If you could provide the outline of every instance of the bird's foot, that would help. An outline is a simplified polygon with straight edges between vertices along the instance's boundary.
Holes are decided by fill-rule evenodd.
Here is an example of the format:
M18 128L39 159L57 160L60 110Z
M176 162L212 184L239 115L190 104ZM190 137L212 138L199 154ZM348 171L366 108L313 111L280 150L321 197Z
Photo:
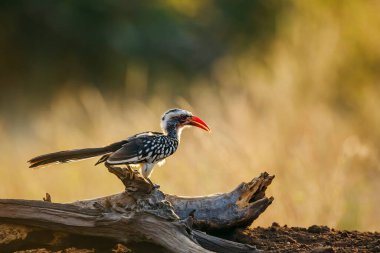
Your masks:
M147 180L152 187L152 190L159 189L160 187L160 185L156 184L153 183L150 179L146 177L145 179Z

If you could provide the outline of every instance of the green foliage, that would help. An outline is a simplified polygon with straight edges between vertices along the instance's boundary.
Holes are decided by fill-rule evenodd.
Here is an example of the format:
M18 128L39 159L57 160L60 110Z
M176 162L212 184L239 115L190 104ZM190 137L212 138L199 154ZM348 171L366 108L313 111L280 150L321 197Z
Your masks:
M88 83L106 90L124 88L125 80L125 72L128 66L137 63L147 68L150 86L154 86L156 78L165 76L165 72L173 72L177 76L185 78L208 74L215 60L231 52L242 51L253 44L264 45L275 35L275 18L281 11L283 5L276 5L274 1L187 1L188 10L169 1L125 1L121 0L105 1L98 0L86 1L24 1L4 0L0 4L0 22L3 26L0 30L2 56L0 60L1 91L8 94L18 90L27 91L29 95L46 96L66 82L73 81ZM170 87L190 84L176 80L167 80Z

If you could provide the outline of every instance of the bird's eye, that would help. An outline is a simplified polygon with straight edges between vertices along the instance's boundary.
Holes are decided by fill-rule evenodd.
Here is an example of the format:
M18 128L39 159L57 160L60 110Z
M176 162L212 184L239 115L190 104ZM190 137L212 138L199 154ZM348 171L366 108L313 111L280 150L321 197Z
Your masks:
M179 119L180 122L183 123L187 120L187 116L180 116Z

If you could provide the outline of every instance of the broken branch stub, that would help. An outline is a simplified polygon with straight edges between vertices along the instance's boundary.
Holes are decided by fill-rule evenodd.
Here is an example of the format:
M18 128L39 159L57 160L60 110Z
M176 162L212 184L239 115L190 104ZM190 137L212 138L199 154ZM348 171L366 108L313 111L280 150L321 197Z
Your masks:
M223 230L251 224L273 201L273 197L266 197L265 192L267 188L271 183L274 177L265 172L247 183L242 183L232 191L228 193L209 195L211 196L193 197L181 197L173 195L166 195L166 199L172 204L175 212L180 218L185 218L192 210L196 210L195 213L194 227L203 231L208 231Z

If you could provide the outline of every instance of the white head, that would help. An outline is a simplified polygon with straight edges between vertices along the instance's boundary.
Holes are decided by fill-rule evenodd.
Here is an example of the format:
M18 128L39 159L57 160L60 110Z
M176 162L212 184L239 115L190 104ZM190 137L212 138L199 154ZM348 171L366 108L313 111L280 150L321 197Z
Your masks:
M162 115L161 124L160 124L162 129L165 134L170 135L179 139L181 134L182 129L185 127L191 126L195 126L203 129L207 131L210 131L209 127L202 120L195 116L193 116L191 112L181 109L174 108L176 109L171 109L166 112Z

